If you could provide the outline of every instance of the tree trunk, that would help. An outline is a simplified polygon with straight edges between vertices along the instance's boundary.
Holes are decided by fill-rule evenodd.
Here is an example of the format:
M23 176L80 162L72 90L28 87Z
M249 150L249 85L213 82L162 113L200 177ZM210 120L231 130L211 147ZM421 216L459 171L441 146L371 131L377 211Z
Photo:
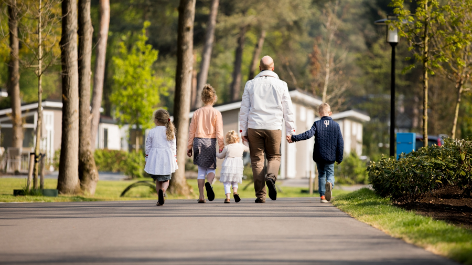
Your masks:
M430 15L428 9L428 1L426 1L424 5L425 5L425 13L427 18L424 24L425 29L424 32L424 40L423 63L423 137L424 147L427 148L428 146L428 79L429 81L428 72L429 48L429 38L428 34L429 24L429 17Z
M248 78L248 80L250 80L254 78L257 67L260 60L260 55L262 51L263 46L266 35L266 31L263 29L262 28L261 34L254 50L253 57L250 68L250 72Z
M197 69L195 68L194 67L192 71L192 75L191 94L191 109L195 108L196 106L198 96L197 89ZM196 64L197 58L195 53L194 52L193 59L194 64Z
M11 0L8 7L8 11L9 19L8 23L9 29L10 53L10 61L8 65L8 93L11 101L12 111L12 124L13 136L12 147L18 148L22 148L23 144L23 131L21 113L21 104L19 80L20 79L19 66L19 51L18 28L18 13L16 0Z
M112 72L110 69L111 62L112 60L110 58L105 60L105 70L103 82L103 97L102 101L104 112L103 110L103 114L107 116L111 116L112 112L112 105L110 99L112 93L112 89L113 79Z
M39 0L38 17L38 67L37 71L38 81L38 107L37 112L38 116L36 130L35 156L35 160L33 178L33 188L38 189L39 162L40 160L40 149L42 126L42 51L42 0Z
M230 86L231 92L231 100L234 101L238 100L239 98L241 82L241 69L243 52L245 41L246 33L249 28L249 25L245 25L240 27L240 31L237 42L237 47L235 52L235 56L234 67L232 77L233 78L232 82Z
M335 19L337 13L337 9L339 5L339 1L336 1L332 12L331 7L329 10L326 25L327 32L328 36L326 51L325 76L324 84L322 94L322 102L327 104L328 96L328 90L330 78L332 63L333 65L334 51L331 55L331 46L333 42L334 35L337 30L337 25Z
M62 103L63 101L61 149L58 182L58 189L60 194L72 194L79 191L78 165L79 143L79 117L78 113L79 109L78 98L78 73L77 32L77 0L63 0L62 5L62 36L60 44L61 50L62 78Z
M451 138L454 139L456 138L456 131L457 123L459 112L460 105L462 92L463 88L463 82L462 77L456 84L457 97L454 115L452 131L451 134Z
M328 41L326 51L325 75L324 86L323 85L322 98L322 102L326 104L327 98L327 94L329 83L330 78L330 74L331 60L332 60L331 55L331 46L332 40L334 36L334 30L333 30L328 37ZM331 16L330 16L327 23L327 28L330 29Z
M325 103L326 103L327 99L327 92L329 83L330 75L330 55L329 51L330 47L330 43L328 43L328 47L326 55L325 75L324 86L323 85L322 97L322 102Z
M176 80L174 106L174 120L177 132L176 138L177 142L177 154L178 170L175 172L170 184L170 192L174 194L188 195L190 191L186 182L185 173L186 149L188 137L189 118L190 106L190 94L193 63L193 31L195 12L195 0L180 0L179 11L178 33L177 50L177 57Z
M139 152L140 146L141 130L139 126L139 124L135 124L135 151L136 153Z
M79 97L79 173L80 185L83 192L87 194L94 195L97 183L99 178L94 159L92 148L90 124L92 116L90 112L90 90L91 68L92 40L93 27L92 26L90 14L90 0L79 0L79 30L78 32L79 38Z
M102 100L103 92L105 69L106 53L110 16L110 7L109 0L100 0L100 29L98 39L96 59L94 79L93 86L92 109L91 137L90 139L91 143L91 147L92 153L94 152L96 145L97 136L100 117L100 109Z
M214 34L215 30L217 13L218 13L219 0L212 0L210 14L208 19L207 28L205 36L205 44L202 53L202 58L200 66L200 72L198 76L197 85L197 90L195 104L194 102L196 108L200 108L202 105L201 97L199 95L201 94L203 87L207 82L208 73L209 69L211 56L214 40Z
M418 128L419 120L420 119L419 112L420 114L419 108L420 110L419 102L419 98L416 94L413 98L414 104L412 112L412 117L413 115L412 122L412 128L414 129Z

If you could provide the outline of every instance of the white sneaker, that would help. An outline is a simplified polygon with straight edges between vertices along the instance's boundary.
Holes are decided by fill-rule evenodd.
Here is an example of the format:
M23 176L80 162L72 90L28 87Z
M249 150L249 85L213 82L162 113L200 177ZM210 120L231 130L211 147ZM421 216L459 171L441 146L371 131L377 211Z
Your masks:
M320 202L323 203L328 203L328 202L325 198L325 196L324 196L320 198Z
M326 182L325 187L326 190L325 195L327 201L330 201L332 196L332 184L330 182Z

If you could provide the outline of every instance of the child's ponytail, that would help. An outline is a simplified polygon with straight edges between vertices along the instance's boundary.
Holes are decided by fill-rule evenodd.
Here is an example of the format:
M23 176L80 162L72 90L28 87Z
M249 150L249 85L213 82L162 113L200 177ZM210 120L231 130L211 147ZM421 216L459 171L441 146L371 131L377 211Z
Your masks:
M175 127L172 121L169 120L171 119L169 119L166 125L166 132L167 140L170 141L174 139L175 135Z
M216 92L214 88L211 85L207 84L203 87L201 95L201 99L204 104L212 104L216 102L217 98Z
M158 109L160 110L155 111L154 115L154 119L161 123L161 124L165 124L166 128L166 136L168 141L170 141L174 139L175 137L175 127L171 120L170 119L170 115L167 110L162 109Z

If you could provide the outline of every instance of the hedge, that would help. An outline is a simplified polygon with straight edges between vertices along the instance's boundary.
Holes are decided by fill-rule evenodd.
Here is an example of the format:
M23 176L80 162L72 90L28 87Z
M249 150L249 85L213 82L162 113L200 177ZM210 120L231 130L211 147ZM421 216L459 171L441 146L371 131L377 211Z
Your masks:
M471 161L472 147L472 141L466 140L459 140L445 139L445 144L442 146L432 146L424 148L406 155L402 154L398 161L392 157L383 157L377 162L372 162L367 169L370 181L375 191L381 196L386 197L390 197L395 200L413 200L435 189L448 185L455 185L464 190L463 196L469 196L472 189Z
M97 168L97 170L101 171L120 172L132 178L143 178L145 174L144 170L145 160L145 155L141 152L128 152L120 150L96 149L94 155L95 161Z

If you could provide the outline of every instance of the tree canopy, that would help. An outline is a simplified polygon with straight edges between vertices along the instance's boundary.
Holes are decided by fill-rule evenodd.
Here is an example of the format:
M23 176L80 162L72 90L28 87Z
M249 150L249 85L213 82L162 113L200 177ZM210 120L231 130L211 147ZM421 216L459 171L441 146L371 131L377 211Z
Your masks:
M390 72L390 56L391 48L385 41L385 27L377 27L373 22L395 12L396 4L400 4L405 16L415 13L422 1L378 0L291 0L243 1L220 0L216 22L215 35L207 81L217 90L218 104L229 103L233 96L230 88L241 25L247 25L241 59L241 92L253 66L253 54L264 30L265 34L260 56L269 55L275 59L275 70L282 80L287 82L290 89L300 89L321 98L325 87L328 102L338 111L356 109L366 112L373 120L364 127L364 154L371 156L388 153L389 130ZM127 123L146 128L151 125L151 112L159 107L167 108L173 115L177 41L178 13L178 1L120 0L110 2L110 25L106 56L103 98L104 114L119 119L122 124ZM397 51L397 130L402 131L422 132L423 105L422 72L414 55L419 47L412 47L408 38L401 36ZM440 69L449 69L448 63L461 64L456 51L450 53L456 60L445 59L449 54L439 54L440 60L433 61L429 69L436 74L429 77L429 135L450 134L453 128L451 120L455 113L456 93L450 93L454 86L445 75L439 74ZM199 72L201 57L212 0L196 0L194 35L194 69ZM463 138L472 136L472 122L468 121L467 112L472 104L472 99L469 91L463 91L463 96L457 119L457 137ZM60 65L54 65L44 76L44 98L61 100ZM458 3L462 1L427 1L441 3L435 19L442 24L436 31L438 37L449 32L447 22L458 22L457 9L444 9L448 3ZM22 102L30 102L37 100L34 74L29 71L22 70L20 84ZM0 50L0 89L6 88L6 64L8 57L8 46L1 40ZM92 21L94 29L93 48L98 41L99 23L99 0L92 0ZM453 35L444 36L444 45L462 46L457 40L464 40L463 31L454 31ZM329 80L326 84L326 68L328 40L330 36L331 63ZM0 27L6 28L6 5L1 5ZM8 98L0 98L0 107L9 107ZM330 15L337 26L334 31L327 24ZM25 60L32 57L21 48L20 55ZM140 102L131 100L129 95L146 99ZM401 69L409 66L408 71L402 74ZM52 35L60 36L60 28ZM145 20L150 23L143 30ZM463 88L470 87L470 81ZM96 58L93 51L92 62ZM155 93L149 93L154 88Z
M152 127L152 114L154 110L158 105L160 98L160 94L166 94L165 88L161 87L162 81L159 77L157 77L152 69L152 65L158 59L158 51L154 50L151 44L146 44L147 39L145 30L149 27L150 23L146 21L142 30L141 35L137 36L137 40L129 50L124 41L119 44L119 54L113 57L114 69L115 69L113 78L114 82L114 89L110 99L115 106L115 116L118 120L119 124L123 125L126 124L135 125L137 129L146 129Z

